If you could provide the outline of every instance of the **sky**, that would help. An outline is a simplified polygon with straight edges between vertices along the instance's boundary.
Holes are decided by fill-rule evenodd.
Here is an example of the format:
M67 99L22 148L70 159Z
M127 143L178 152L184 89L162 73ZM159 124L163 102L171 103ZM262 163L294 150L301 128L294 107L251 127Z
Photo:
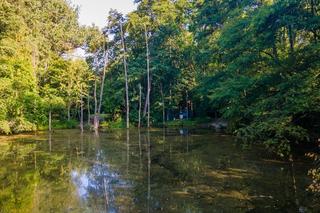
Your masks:
M79 18L80 24L85 25L92 25L92 22L93 23L100 28L100 29L106 25L106 19L108 15L110 9L116 9L120 12L124 14L126 14L134 10L136 7L133 2L133 0L71 0L71 2L75 5L81 6L80 7L80 16Z

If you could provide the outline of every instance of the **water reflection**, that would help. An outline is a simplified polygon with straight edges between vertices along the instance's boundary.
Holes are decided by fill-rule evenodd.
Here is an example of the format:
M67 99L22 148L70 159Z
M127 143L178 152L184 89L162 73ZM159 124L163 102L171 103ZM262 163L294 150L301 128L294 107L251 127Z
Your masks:
M306 175L309 165L303 161L295 159L290 162L282 161L266 153L257 146L249 150L243 150L229 137L200 130L195 131L162 129L163 130L124 130L114 131L97 135L93 133L80 133L76 131L60 131L32 136L14 138L15 143L0 143L0 212L137 212L245 212L249 211L262 212L282 212L313 211L319 207L318 200L314 199L311 194L305 190L310 181Z

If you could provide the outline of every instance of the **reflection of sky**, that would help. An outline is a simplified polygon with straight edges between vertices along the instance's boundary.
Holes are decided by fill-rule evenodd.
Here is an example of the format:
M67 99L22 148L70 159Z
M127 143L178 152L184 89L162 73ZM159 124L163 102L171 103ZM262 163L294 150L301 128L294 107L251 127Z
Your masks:
M89 185L89 181L88 177L84 174L80 174L76 171L72 171L71 174L72 179L75 184L76 184L79 196L82 198L85 198L87 194L87 189Z
M71 177L74 184L76 186L79 197L89 206L99 204L98 209L107 209L110 213L114 212L118 212L115 202L116 193L115 188L124 187L128 187L129 184L125 181L120 179L120 175L111 170L109 165L101 163L97 160L89 169L84 171L74 170L71 173ZM97 158L103 157L102 153L98 153Z

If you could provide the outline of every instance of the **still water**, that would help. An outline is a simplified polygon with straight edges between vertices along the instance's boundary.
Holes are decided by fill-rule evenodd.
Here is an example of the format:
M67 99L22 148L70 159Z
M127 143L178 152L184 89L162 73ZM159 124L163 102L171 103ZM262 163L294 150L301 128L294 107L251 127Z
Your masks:
M50 134L45 132L34 135L24 135L0 138L0 212L39 212L43 213L70 212L184 212L188 213L209 212L316 212L320 210L319 205L311 194L305 190L310 181L307 175L310 164L303 158L297 159L292 163L277 158L259 147L246 147L234 141L232 137L221 134L213 133L207 130L194 130L154 129L149 131L143 130L119 130L102 133L96 135L90 132L81 134L78 130L66 130L56 131Z

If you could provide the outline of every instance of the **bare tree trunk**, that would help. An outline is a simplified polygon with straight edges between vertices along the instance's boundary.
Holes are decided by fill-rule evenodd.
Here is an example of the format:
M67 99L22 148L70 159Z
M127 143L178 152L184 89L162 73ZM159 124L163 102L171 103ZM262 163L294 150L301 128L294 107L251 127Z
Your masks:
M146 91L146 96L143 110L143 116L145 117L147 115L148 101L148 95Z
M95 115L95 121L94 128L96 132L98 131L99 127L99 122L101 110L102 102L104 87L106 73L106 69L108 61L108 55L106 50L106 46L104 43L104 61L103 74L101 82L100 94L99 99L99 105Z
M172 110L172 95L171 84L170 82L169 89L170 87L169 94L169 107L167 108L169 108L168 112L170 113L167 113L167 120L168 120L172 119L170 117L172 112L171 108Z
M67 113L68 118L67 118L69 122L71 118L71 112L70 114L71 106L71 102L69 101L68 100Z
M147 100L146 98L147 104L147 127L150 128L150 96L151 88L150 71L150 56L148 40L148 34L146 24L145 27L145 37L146 49L147 67L147 82Z
M290 54L293 58L294 50L294 35L293 31L292 27L293 28L291 24L288 26L288 34L290 46Z
M187 89L186 91L186 107L187 121L189 118L189 112L188 103L189 99L188 101L189 97Z
M141 106L142 92L141 84L139 84L139 105L138 120L138 127L141 128Z
M165 126L165 104L164 99L163 86L161 82L160 86L160 90L162 99L162 112L163 122L163 126Z
M128 82L127 61L126 63L126 51L124 38L123 27L121 21L120 23L121 39L123 51L123 59L125 75L125 84L126 102L126 128L129 128L130 124L129 117L130 110L129 105Z
M94 106L95 104L94 113L94 130L97 132L98 131L99 123L98 124L99 120L97 116L97 80L95 75L95 79L94 92Z
M90 116L91 118L90 109L90 95L88 91L87 100L87 106L88 118L87 123L89 127L90 125Z
M84 130L84 125L83 122L84 124L83 119L83 98L81 94L80 107L80 128L82 133Z
M49 131L52 131L51 121L52 117L52 113L50 108L49 113Z

